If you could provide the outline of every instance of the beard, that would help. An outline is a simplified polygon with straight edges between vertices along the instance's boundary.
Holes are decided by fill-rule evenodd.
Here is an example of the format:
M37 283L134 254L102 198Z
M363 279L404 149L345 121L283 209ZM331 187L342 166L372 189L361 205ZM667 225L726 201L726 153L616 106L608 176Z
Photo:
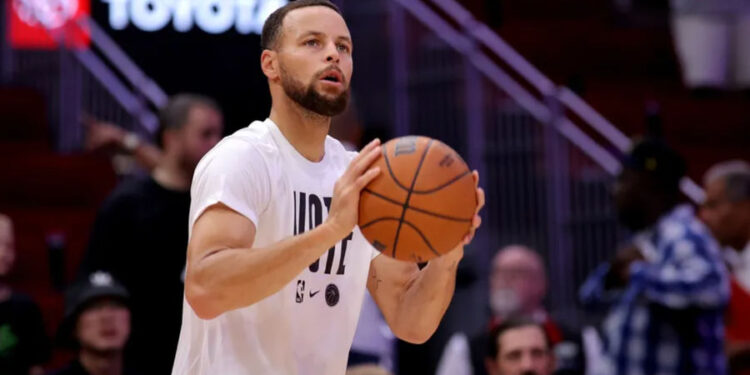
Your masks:
M285 94L302 107L321 116L331 117L342 113L347 107L349 96L349 90L348 86L341 94L333 98L328 98L319 93L315 88L315 84L327 69L317 73L306 87L303 83L297 80L287 73L286 69L281 64L281 83Z
M498 289L491 293L490 298L490 306L493 316L495 317L504 319L512 315L519 313L521 310L522 305L520 297L513 289L507 288L501 288L503 289Z

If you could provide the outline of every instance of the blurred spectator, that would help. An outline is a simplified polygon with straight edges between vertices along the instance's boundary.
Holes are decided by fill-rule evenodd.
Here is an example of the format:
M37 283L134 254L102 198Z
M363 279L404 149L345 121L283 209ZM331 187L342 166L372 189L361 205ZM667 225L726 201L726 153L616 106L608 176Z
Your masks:
M676 53L682 66L683 80L687 87L695 89L705 88L718 89L750 89L750 2L746 0L671 0L672 16L672 29Z
M714 165L706 174L704 180L706 199L701 209L701 217L710 229L720 244L729 248L725 253L732 272L731 285L731 296L726 318L727 352L732 373L750 373L750 311L750 165L742 161L731 161Z
M129 375L138 373L124 369L123 352L130 333L130 312L127 306L128 294L124 287L115 281L110 274L103 272L96 272L91 274L88 280L72 287L67 291L65 301L65 317L59 328L57 339L63 345L78 348L77 357L65 367L52 373L52 375Z
M13 225L9 217L0 213L0 374L20 375L38 375L44 372L42 365L49 359L50 351L49 340L45 333L41 313L38 307L31 298L23 294L13 291L9 283L9 276L14 265L16 252Z
M552 320L542 304L547 291L547 280L546 271L543 261L536 251L521 245L511 245L500 250L493 259L490 277L490 291L489 302L492 314L491 326L496 326L508 317L520 314L532 318L543 325L553 344L562 340L562 334L558 326Z
M510 318L494 328L486 343L488 347L485 362L487 373L491 375L551 375L555 366L555 358L552 350L552 346L544 326L533 319L525 318Z
M485 359L492 353L487 353L487 343L491 330L500 325L510 317L521 316L539 324L543 328L552 348L574 335L564 335L562 330L553 320L543 306L543 300L547 291L546 269L540 256L533 249L520 245L510 245L500 250L493 259L490 280L489 306L491 311L491 318L488 329L478 336L468 340L462 332L454 335L446 346L438 371L438 375L449 375L468 374L485 375ZM576 337L564 343L569 347L574 344L574 356L581 357L580 339ZM579 372L583 365L581 358L569 359L565 361L572 367L579 366L574 372ZM568 369L561 369L560 373Z
M89 116L85 119L84 124L86 132L85 148L89 151L101 151L109 153L124 153L132 156L139 165L149 171L153 170L160 162L162 155L161 150L156 146L143 141L136 133L129 132L114 124L97 120Z
M202 156L219 141L223 128L221 111L212 100L201 96L183 94L173 98L162 112L161 118L163 153L159 163L149 176L128 181L117 187L101 208L93 228L88 250L78 275L84 277L96 270L108 271L131 292L131 308L134 327L128 347L128 360L149 364L148 373L165 374L171 371L179 333L183 298L183 274L186 258L190 196L189 189L194 169Z
M638 231L631 244L618 253L610 263L598 267L581 288L582 301L588 306L609 307L609 312L603 324L604 351L603 366L597 369L595 374L726 374L726 362L723 349L724 330L723 312L729 297L728 277L717 245L704 226L696 219L690 206L677 204L680 200L679 183L686 169L683 159L675 152L658 140L644 140L636 144L624 161L624 168L619 177L614 190L615 204L620 221L633 231Z

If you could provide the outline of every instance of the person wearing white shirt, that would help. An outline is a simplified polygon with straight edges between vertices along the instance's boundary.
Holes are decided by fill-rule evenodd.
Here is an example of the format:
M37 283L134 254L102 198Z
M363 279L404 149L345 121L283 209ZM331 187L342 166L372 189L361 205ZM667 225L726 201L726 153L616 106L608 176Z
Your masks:
M352 40L347 26L337 7L327 0L299 0L283 6L268 17L261 36L261 68L268 80L273 105L268 120L255 122L221 141L198 165L191 188L190 228L181 333L172 375L323 375L342 375L346 372L347 357L353 338L365 290L369 290L396 337L414 343L424 343L436 329L452 297L458 263L481 220L475 215L472 228L455 249L433 260L420 271L417 265L382 256L366 241L357 226L360 191L382 171L371 165L382 153L379 141L375 139L357 154L346 151L340 142L328 136L331 118L346 109L353 67ZM484 204L483 190L476 188L479 207Z

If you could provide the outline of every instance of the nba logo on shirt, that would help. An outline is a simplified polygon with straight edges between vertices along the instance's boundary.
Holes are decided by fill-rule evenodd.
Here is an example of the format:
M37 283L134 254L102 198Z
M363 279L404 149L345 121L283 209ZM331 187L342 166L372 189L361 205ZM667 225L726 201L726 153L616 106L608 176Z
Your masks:
M304 298L305 285L305 281L303 280L298 280L297 283L297 288L295 300L298 303L302 303Z

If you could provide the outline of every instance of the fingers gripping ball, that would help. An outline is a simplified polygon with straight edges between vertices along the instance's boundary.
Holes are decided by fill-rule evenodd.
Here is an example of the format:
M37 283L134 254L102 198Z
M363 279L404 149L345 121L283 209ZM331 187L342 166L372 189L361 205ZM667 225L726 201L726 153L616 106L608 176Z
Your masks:
M455 248L470 230L477 203L475 185L469 167L453 149L439 141L422 136L410 136L393 139L382 146L383 154L372 166L379 166L382 172L362 190L359 209L359 226L366 239L383 254L402 260L417 262L425 262Z

